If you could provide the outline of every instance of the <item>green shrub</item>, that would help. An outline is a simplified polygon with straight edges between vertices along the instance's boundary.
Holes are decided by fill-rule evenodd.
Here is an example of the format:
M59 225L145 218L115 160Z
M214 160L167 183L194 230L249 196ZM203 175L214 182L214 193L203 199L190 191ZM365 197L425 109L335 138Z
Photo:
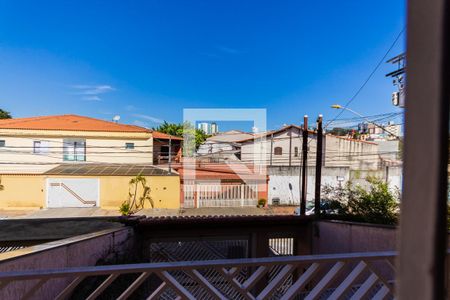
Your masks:
M335 215L342 219L372 223L385 224L396 224L398 219L399 200L400 196L399 191L391 191L387 183L375 177L368 177L366 180L368 184L367 188L348 182L343 186L335 187L329 186L325 186L322 191L323 194L321 210L322 214Z
M128 201L124 201L119 208L119 212L122 214L120 215L127 216L131 214L130 211L130 203L129 205Z
M258 201L258 206L260 206L264 207L266 205L267 201L265 198L260 198Z

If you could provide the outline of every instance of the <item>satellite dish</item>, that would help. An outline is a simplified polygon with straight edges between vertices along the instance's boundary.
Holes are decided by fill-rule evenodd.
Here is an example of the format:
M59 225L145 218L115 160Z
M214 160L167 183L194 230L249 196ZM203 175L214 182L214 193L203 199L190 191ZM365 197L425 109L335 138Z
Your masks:
M112 120L116 123L120 120L120 116L119 115L115 115Z

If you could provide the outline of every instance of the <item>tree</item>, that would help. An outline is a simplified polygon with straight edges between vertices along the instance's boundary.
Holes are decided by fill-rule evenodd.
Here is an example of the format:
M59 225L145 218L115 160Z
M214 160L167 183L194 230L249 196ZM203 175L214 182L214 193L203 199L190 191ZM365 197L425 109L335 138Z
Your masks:
M352 130L347 128L335 127L330 130L327 132L333 135L340 136L344 136L348 135L352 133Z
M10 112L8 112L2 109L0 109L0 119L10 119L12 118L12 114L11 116Z
M164 123L157 127L152 129L156 131L176 136L183 137L184 133L195 136L195 144L196 150L209 136L201 130L195 129L193 125L188 122L182 123L169 123L164 120ZM186 140L185 143L186 145Z

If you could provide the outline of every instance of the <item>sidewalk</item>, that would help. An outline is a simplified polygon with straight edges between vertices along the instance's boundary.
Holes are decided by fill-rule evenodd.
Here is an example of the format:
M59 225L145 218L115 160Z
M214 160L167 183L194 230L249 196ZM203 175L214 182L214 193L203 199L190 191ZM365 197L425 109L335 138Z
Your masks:
M239 207L205 208L171 209L145 209L140 211L135 215L143 215L151 217L172 216L186 216L229 215L290 215L294 213L295 207L290 207L279 206L275 207L262 208L252 207ZM27 210L0 210L0 219L18 219L59 218L88 217L120 216L119 210L107 210L99 208L51 208L53 209Z

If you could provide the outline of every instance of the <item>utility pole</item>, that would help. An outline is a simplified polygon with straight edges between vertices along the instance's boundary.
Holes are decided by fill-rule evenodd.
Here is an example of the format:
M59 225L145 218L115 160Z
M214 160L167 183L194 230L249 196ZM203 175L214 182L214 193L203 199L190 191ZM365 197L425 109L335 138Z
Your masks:
M171 149L172 143L171 136L169 138L169 150L168 165L168 170L170 175L171 173L171 155L172 157L171 152L172 154Z
M292 127L290 132L289 130L289 167L291 167L292 151Z
M323 136L322 119L324 118L320 114L317 120L317 139L316 156L315 189L315 206L314 210L316 217L320 216L321 189L321 176L323 157Z
M272 162L273 150L273 132L271 135L270 153L270 166L272 166Z
M304 117L303 131L303 135L302 154L303 152L302 161L302 165L301 192L300 213L300 215L305 215L306 209L307 184L307 158L308 136L308 117L306 114Z

